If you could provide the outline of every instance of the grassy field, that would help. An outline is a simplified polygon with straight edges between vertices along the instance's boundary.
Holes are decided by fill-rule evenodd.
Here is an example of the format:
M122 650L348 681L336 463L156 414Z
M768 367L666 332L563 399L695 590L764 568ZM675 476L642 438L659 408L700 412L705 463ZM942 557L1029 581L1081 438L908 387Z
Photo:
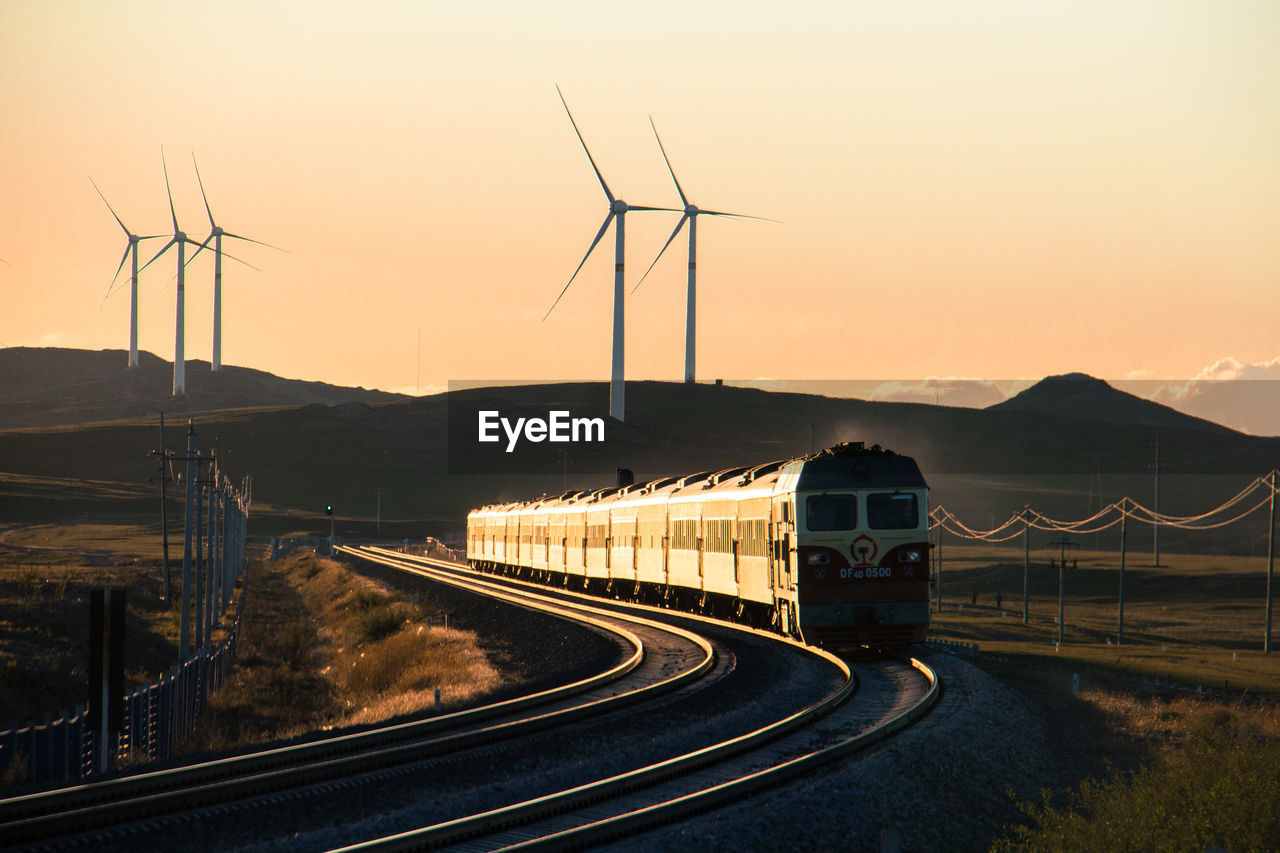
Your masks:
M1028 621L1022 621L1024 565L1022 547L967 546L943 543L942 610L934 615L932 637L979 643L983 653L1013 657L1052 666L1112 673L1140 679L1158 679L1189 687L1280 696L1280 624L1272 627L1273 654L1264 655L1266 558L1189 555L1162 552L1160 568L1153 567L1150 552L1126 554L1123 637L1117 645L1119 553L1094 551L1068 552L1065 580L1063 644L1058 646L1058 571L1048 561L1059 557L1056 549L1031 549Z
M87 689L89 593L93 587L120 586L128 591L124 678L131 683L146 683L177 662L178 609L175 603L163 601L158 526L94 523L0 528L0 726L10 722L22 723L85 702ZM180 582L180 559L175 574Z

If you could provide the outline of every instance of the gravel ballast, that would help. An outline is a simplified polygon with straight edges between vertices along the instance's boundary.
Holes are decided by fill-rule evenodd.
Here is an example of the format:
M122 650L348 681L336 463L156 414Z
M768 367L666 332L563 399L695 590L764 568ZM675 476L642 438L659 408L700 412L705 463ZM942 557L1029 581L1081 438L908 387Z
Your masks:
M641 835L609 848L620 851L760 849L802 851L880 851L882 830L895 829L901 833L903 851L984 851L1019 814L1007 791L1022 799L1034 798L1050 774L1048 734L1037 710L1021 696L973 665L948 654L929 653L921 658L939 673L945 688L936 708L915 726L864 752L831 765L797 782L683 823Z

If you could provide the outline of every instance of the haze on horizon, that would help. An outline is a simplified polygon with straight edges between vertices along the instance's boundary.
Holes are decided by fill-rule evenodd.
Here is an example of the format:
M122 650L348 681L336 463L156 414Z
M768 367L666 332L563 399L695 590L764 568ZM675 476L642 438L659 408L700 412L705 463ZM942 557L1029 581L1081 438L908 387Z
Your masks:
M550 319L539 322L598 229L605 201L554 91L559 82L610 188L628 203L669 206L679 201L647 121L652 114L684 189L696 205L775 218L785 224L706 219L699 230L699 378L1036 377L1078 371L1105 378L1192 379L1233 363L1239 376L1280 372L1274 322L1280 311L1280 99L1280 6L1271 2L1086 4L970 3L919 10L886 3L808 4L792 9L725 3L610 9L586 4L303 3L11 2L0 5L0 101L8 132L0 136L0 346L127 347L128 287L100 306L125 239L89 183L90 175L134 232L166 235L171 229L159 159L164 144L180 225L199 240L209 231L190 158L194 150L219 225L288 250L227 246L262 272L228 262L224 269L224 361L292 377L404 391L478 378L603 379L608 375L612 247L596 251ZM684 235L627 303L627 378L678 380L683 361ZM140 278L140 348L173 358L173 260L168 256ZM187 270L187 358L209 359L213 260L203 256ZM675 213L628 216L628 291L675 226Z

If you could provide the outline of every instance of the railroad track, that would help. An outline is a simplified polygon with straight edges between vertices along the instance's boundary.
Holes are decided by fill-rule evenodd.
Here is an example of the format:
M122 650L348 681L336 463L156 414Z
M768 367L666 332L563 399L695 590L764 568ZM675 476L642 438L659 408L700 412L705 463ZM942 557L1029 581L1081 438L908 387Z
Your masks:
M717 656L712 645L692 632L625 614L597 614L588 606L551 602L517 591L498 591L486 582L454 577L444 583L581 623L614 638L621 650L621 662L595 676L538 693L458 712L168 769L127 775L50 791L0 800L0 842L6 845L58 838L88 840L93 832L100 841L110 827L128 827L118 831L139 832L141 822L161 823L166 815L315 786L423 762L434 757L526 736L647 700L697 681L711 670Z
M598 773L585 783L554 787L516 803L504 791L502 805L415 823L352 849L422 849L461 844L467 849L501 849L512 845L556 848L594 844L678 820L779 783L875 741L919 718L939 694L935 677L922 663L895 673L896 664L861 667L861 688L844 661L775 636L685 614L616 603L481 574L458 566L389 552L362 549L348 552L384 565L591 624L626 640L630 654L612 670L573 686L572 696L553 691L455 715L402 724L392 744L377 744L379 730L294 747L290 756L274 750L173 771L167 780L135 781L153 773L99 783L95 801L84 806L76 801L89 793L64 794L64 803L10 821L12 801L0 801L0 838L7 843L32 838L133 847L144 838L172 847L193 820L210 827L213 817L234 822L280 811L277 821L309 826L323 806L289 815L305 792L320 800L345 787L376 790L379 780L398 788L419 785L440 761L475 762L473 746L489 743L500 756L539 749L537 742L564 741L565 723L623 720L633 727L655 707L697 701L685 697L712 692L703 686L734 671L735 651L726 647L729 634L756 635L755 645L792 646L791 652L821 657L841 672L840 685L769 724L662 758L656 745L622 773ZM332 846L331 837L319 829L291 846L321 849ZM362 825L345 838L377 837ZM229 844L211 833L198 846ZM326 756L304 754L307 748L335 750ZM195 803L199 810L172 814ZM857 702L845 701L858 689Z
M813 706L742 735L676 757L570 789L450 821L424 826L340 849L344 851L388 851L454 848L464 850L573 849L620 839L712 809L776 785L866 747L907 726L924 715L939 698L941 686L934 672L919 660L868 666L857 701L847 702L857 683L845 662L832 658L848 676L845 685ZM432 572L467 574L473 570L429 558L411 559ZM500 587L531 586L524 582L506 580ZM556 597L586 597L576 593L560 592ZM644 610L657 610L647 606L625 605Z

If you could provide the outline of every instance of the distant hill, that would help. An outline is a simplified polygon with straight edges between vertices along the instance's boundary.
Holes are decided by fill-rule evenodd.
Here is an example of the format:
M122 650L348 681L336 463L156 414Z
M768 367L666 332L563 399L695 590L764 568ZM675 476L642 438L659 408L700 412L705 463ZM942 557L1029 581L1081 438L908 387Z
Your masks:
M545 417L554 409L591 417L607 412L608 386L601 382L482 388L416 398L288 380L236 367L211 376L205 363L189 363L189 396L177 402L169 396L170 366L150 355L138 371L126 371L124 352L0 351L0 486L0 519L15 521L156 514L157 413L196 413L197 447L216 450L224 472L234 480L253 475L253 535L328 531L324 505L334 504L339 535L417 536L459 531L469 507L612 483L616 467L630 468L638 480L791 458L843 441L864 441L915 457L934 490L932 499L976 523L996 522L1030 501L1053 518L1082 518L1119 495L1150 496L1153 439L1160 435L1161 511L1187 514L1205 510L1280 464L1280 439L1245 435L1134 397L1084 376L1052 377L1004 404L981 409L873 401L702 384L627 382L627 422L606 420L606 443L523 446L526 456L477 442L477 411L495 410L509 417ZM185 417L166 418L166 443L171 450L185 444Z
M1173 409L1114 388L1104 381L1079 372L1048 377L1007 400L986 407L988 411L1029 412L1079 420L1173 429L1201 429L1209 431L1232 432L1229 428Z
M284 379L263 371L225 365L215 374L207 361L187 360L185 397L172 397L172 364L148 352L139 352L139 368L129 370L127 351L16 347L0 349L0 429L58 426L154 416L161 410L178 417L216 410L345 403L404 401L409 397L373 390L336 386L320 382Z

